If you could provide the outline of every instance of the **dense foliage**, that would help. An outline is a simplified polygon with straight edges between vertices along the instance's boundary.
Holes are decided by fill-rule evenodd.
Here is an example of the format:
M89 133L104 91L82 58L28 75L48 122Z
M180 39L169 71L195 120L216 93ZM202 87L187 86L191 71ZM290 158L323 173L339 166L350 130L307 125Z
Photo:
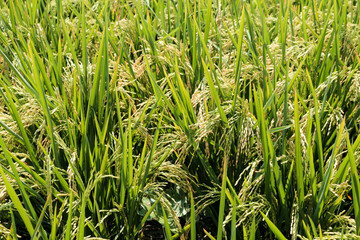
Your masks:
M356 239L360 233L360 186L358 174L360 157L360 68L360 1L334 0L202 0L198 1L184 0L102 0L0 0L0 239L90 239L146 239L148 234L145 227L151 221L161 223L160 233L168 239L223 239Z

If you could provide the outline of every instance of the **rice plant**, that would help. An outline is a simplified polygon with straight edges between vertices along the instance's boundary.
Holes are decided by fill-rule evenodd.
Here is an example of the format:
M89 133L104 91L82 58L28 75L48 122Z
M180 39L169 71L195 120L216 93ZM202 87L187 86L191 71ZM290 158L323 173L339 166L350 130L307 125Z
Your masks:
M288 0L227 1L223 0L178 1L160 0L30 0L0 0L0 239L218 239L360 239L360 191L359 187L360 135L360 57L360 1Z

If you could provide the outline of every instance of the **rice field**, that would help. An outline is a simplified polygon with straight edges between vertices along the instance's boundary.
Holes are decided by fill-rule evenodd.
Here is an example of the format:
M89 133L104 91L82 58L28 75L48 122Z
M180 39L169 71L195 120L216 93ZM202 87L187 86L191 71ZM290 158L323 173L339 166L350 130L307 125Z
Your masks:
M360 239L360 107L360 0L198 0L0 0L0 239L182 239L247 239Z

